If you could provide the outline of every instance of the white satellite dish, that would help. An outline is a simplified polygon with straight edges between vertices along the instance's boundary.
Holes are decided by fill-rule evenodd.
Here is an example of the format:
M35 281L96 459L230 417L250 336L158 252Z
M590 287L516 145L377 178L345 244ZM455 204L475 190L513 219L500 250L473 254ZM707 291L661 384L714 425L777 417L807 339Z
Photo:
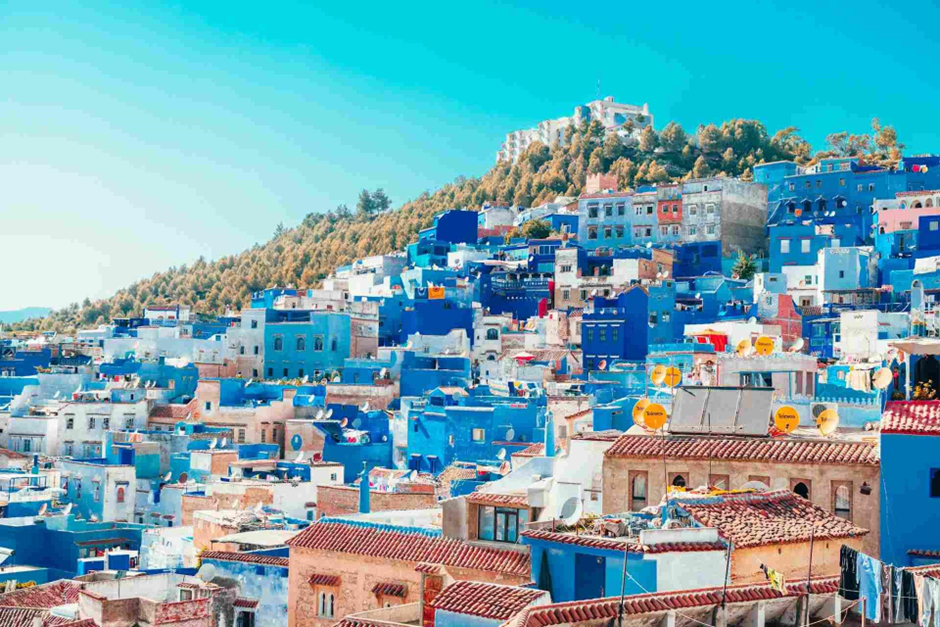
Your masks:
M172 476L172 471L171 471L167 473L164 478L164 482L168 482L171 480Z
M213 438L210 442L209 445L209 449L211 450L216 448L218 443L217 439Z
M886 389L891 383L893 379L893 372L888 368L883 367L877 370L875 373L873 381L874 387L881 390Z
M196 577L206 583L210 582L214 579L216 575L216 571L215 567L211 564L203 564L200 568L196 575Z
M316 419L319 420L323 419L324 415L324 413L323 409L318 410L318 411L316 415Z
M48 506L46 503L43 503L38 513L38 516L42 516L47 512Z
M565 524L567 526L571 527L576 525L580 520L583 510L583 505L581 499L577 497L570 497L562 505L559 517Z
M795 353L801 351L805 344L805 340L801 337L796 339L792 346L790 347L789 352Z
M496 455L497 457L500 461L506 460L505 459L507 455L507 452L505 448L500 448Z

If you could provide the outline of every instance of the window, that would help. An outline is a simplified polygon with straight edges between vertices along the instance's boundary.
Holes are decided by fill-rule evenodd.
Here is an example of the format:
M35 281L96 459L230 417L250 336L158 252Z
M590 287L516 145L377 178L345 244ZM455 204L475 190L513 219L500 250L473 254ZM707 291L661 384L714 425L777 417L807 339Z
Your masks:
M940 497L940 469L930 469L930 498L936 498Z
M74 418L67 418L66 423L66 429L71 431L74 427Z
M630 490L629 509L632 511L639 511L647 506L648 498L647 485L648 487L648 473L645 471L629 471L629 480Z
M274 350L278 352L282 351L283 349L283 338L280 336L276 336L274 342Z
M120 485L117 489L117 503L124 503L125 501L125 488L121 486Z
M809 253L810 251L810 240L804 239L805 240L801 240L801 252L804 253Z
M314 343L313 347L314 351L319 352L323 351L324 347L323 338L320 336L314 336Z
M335 598L334 594L323 591L321 591L319 595L318 608L318 616L326 618L334 618L334 604Z
M204 405L204 410L207 411L211 411L212 406L210 401L206 401Z
M256 320L251 320L250 327L251 329L255 329L258 328L258 321Z
M730 480L729 475L723 474L712 474L709 478L709 485L714 488L721 490L730 490Z
M102 428L105 430L109 430L110 426L110 418L106 417L107 418L103 418L102 424Z
M831 489L832 495L832 511L838 517L852 521L852 497L853 493L851 481L833 481Z
M485 438L485 429L475 428L472 431L472 442L483 442Z
M591 240L596 240L598 237L598 228L595 226L589 226L588 229L588 239Z
M589 205L588 208L588 217L591 218L597 218L598 216L598 206L596 205Z
M306 342L305 338L301 336L302 337L297 337L295 343L295 347L296 351L305 351L306 347Z
M811 480L795 478L797 479L790 479L790 487L792 492L805 499L811 500L811 487L812 483Z
M91 430L95 429L95 417L89 417L88 422L88 429Z

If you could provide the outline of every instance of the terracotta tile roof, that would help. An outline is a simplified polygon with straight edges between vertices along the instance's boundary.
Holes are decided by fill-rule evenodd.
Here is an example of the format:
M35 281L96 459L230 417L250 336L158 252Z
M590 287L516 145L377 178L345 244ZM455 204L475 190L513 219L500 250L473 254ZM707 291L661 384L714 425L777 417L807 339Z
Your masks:
M260 565L284 567L285 568L289 567L289 560L288 558L259 554L224 551L204 551L199 556L201 560L213 560L235 562L251 563Z
M403 598L407 597L407 585L398 583L377 583L372 589L372 594L376 595L393 596Z
M293 549L297 548L339 552L377 557L408 562L427 562L463 568L495 572L528 577L530 567L529 555L515 550L473 546L459 540L433 536L386 525L369 525L335 522L318 522L311 525L285 543Z
M190 414L194 412L196 405L196 399L194 398L189 403L183 404L177 404L157 405L151 410L149 418L168 418L176 420L185 420Z
M503 494L480 492L474 492L468 496L467 502L475 504L508 506L513 507L528 507L528 499L526 494Z
M314 573L308 580L308 584L312 586L339 586L340 582L340 577L333 575L318 573Z
M547 530L528 530L521 533L524 538L592 548L620 551L626 550L633 553L651 553L707 551L723 551L727 548L724 542L683 542L663 543L652 545L642 545L632 540L622 540L593 535L578 534L563 532L554 532Z
M673 496L676 505L690 514L695 521L706 527L716 527L723 538L731 541L736 549L759 546L804 542L809 541L813 528L817 539L827 539L864 536L869 531L856 526L850 521L833 515L823 509L787 490L777 490L763 493L728 494L720 496L681 494Z
M233 607L247 609L256 609L259 604L259 599L249 599L241 597L237 597L233 603Z
M439 610L491 619L508 620L527 607L549 593L542 590L472 581L458 581L445 588L430 604L435 610Z
M508 624L514 627L546 627L554 625L572 624L613 619L617 618L620 602L619 596L581 601L577 601L538 606L524 611ZM722 603L723 587L714 587L694 590L626 596L624 600L624 615L633 616L670 611L718 606ZM805 593L807 586L805 581L787 581L787 593L781 593L772 589L769 584L743 585L731 585L727 587L725 599L727 604L742 603L751 603L755 601L800 596ZM810 592L814 594L834 594L838 589L839 577L814 578L810 583Z
M879 449L873 444L857 441L762 438L754 437L722 438L702 436L667 436L665 443L667 457L691 460L721 459L725 461L774 462L813 464L839 464L880 465ZM624 434L604 453L607 458L663 458L663 438Z
M881 433L919 435L940 435L940 401L893 401L886 404L885 411L882 416Z
M0 606L13 607L49 608L66 604L77 603L81 585L75 582L67 580L60 580L52 583L22 589L0 595Z

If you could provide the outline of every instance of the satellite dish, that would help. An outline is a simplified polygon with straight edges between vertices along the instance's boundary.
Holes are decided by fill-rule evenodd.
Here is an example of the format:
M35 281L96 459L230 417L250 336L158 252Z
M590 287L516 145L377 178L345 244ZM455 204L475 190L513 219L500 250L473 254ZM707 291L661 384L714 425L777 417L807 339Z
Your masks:
M583 506L580 498L576 497L571 497L563 503L559 516L566 526L572 527L576 525L580 520L583 510Z
M324 413L323 409L318 410L318 411L316 415L316 419L319 420L323 419L324 415Z
M893 373L889 368L883 367L876 371L873 380L874 387L880 390L886 389L891 383L893 379Z
M46 503L43 503L40 509L39 508L38 516L42 516L47 512L48 506Z
M774 420L774 426L779 430L788 434L794 431L797 427L799 423L799 415L793 406L782 406L775 411Z
M665 425L667 418L667 414L665 408L661 405L657 403L652 403L643 410L643 421L646 427L654 431L659 429Z
M515 437L516 433L512 427L510 427L506 432L506 440L509 441L513 441Z
M755 480L745 483L742 487L742 489L747 490L755 490L763 492L769 489L769 486L760 481Z
M346 427L348 423L348 419L344 417L344 418L341 419L340 424L341 427L344 428Z
M505 460L506 456L507 456L507 452L505 448L500 448L496 455L497 458L501 461Z
M645 427L645 423L643 421L643 414L645 410L650 404L649 398L641 398L636 403L632 411L632 415L634 423L641 427Z
M607 367L607 361L605 360L601 360L598 364L598 369L601 370L605 370Z
M362 420L358 417L356 417L352 422L352 428L357 429L361 428Z
M656 385L662 385L666 377L667 367L661 364L656 366L655 366L650 376L651 382Z
M218 439L214 438L210 441L209 445L209 449L212 450L216 448L218 444Z
M817 418L817 426L821 435L828 437L835 432L839 424L839 417L838 412L834 409L827 409L822 411Z
M795 353L801 351L805 344L805 340L801 337L796 339L792 346L790 347L789 352Z
M164 482L168 482L171 480L172 476L172 471L169 471L165 476L164 478Z
M199 579L206 583L211 582L215 578L216 574L216 568L211 564L203 564L200 568L196 575Z

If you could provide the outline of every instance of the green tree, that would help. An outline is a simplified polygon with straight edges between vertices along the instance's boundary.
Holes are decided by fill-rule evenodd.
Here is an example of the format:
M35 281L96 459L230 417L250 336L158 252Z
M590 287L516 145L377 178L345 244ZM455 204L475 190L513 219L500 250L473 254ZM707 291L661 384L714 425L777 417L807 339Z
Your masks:
M737 259L733 267L732 272L739 278L745 280L750 280L758 270L756 258L752 255L745 254L743 251L738 251Z
M543 239L549 237L552 231L552 228L550 223L544 220L538 219L533 219L524 223L521 230L522 234L528 239Z

